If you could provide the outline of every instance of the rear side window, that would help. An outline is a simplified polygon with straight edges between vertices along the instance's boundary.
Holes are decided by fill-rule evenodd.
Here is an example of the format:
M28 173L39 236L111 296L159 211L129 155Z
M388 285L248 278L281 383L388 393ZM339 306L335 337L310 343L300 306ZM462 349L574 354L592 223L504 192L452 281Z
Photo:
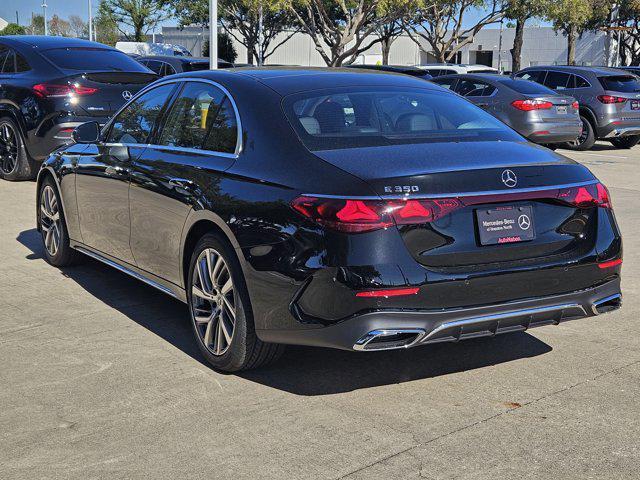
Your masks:
M575 88L583 88L590 87L590 85L588 81L581 77L577 75L574 75Z
M113 122L110 132L107 139L107 143L138 144L147 143L150 134L160 113L175 85L170 84L157 87L147 92L126 106L118 115Z
M184 66L189 67L184 70L193 71L197 71L208 70L209 66L208 62L191 62L187 64Z
M553 90L562 90L573 87L570 85L571 75L566 73L553 71L549 71L544 81L544 85Z
M59 68L66 70L89 71L112 71L143 72L147 71L144 66L124 53L116 50L96 48L73 47L71 48L60 48L45 50L40 53Z
M599 77L599 80L605 90L630 93L640 92L640 79L631 75L619 75L617 76L613 76Z
M176 71L172 65L168 63L164 63L162 72L162 76L164 76L171 75L176 73Z
M537 95L554 94L554 92L548 88L542 85L535 82L522 79L518 80L514 79L506 79L499 82L509 88L519 93L529 95Z
M451 90L456 81L456 78L441 78L443 79L438 79L433 81L433 83L435 83L441 86Z
M154 72L159 75L162 75L162 69L163 65L162 62L154 60L146 60L144 64L150 69Z
M16 52L15 51L16 67L16 72L18 73L28 71L31 69L26 59L20 54Z
M197 82L188 82L175 102L168 116L159 141L159 145L197 149L201 149L225 153L232 153L236 151L237 129L235 113L229 100L219 88L209 84Z
M15 56L13 50L9 49L8 48L4 56L4 61L0 61L0 73L10 74L15 72Z

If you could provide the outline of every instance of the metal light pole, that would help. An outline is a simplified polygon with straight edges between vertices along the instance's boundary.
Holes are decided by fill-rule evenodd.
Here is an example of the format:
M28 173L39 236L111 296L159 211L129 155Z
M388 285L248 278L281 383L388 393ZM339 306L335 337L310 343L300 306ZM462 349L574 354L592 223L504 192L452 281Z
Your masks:
M210 0L209 5L210 10L209 15L209 49L210 69L214 70L218 68L218 44L217 37L218 9L217 0Z
M257 62L259 67L263 66L264 59L263 58L263 47L264 37L263 14L263 6L261 1L259 6L258 39L258 55Z
M501 19L500 24L499 42L498 51L498 69L501 74L502 72L502 50L503 30L503 19Z
M92 5L92 1L88 0L88 27L89 39L90 41L94 39L93 26Z
M47 7L46 0L44 0L41 6L43 8L44 28L44 35L46 36L48 35L47 16Z

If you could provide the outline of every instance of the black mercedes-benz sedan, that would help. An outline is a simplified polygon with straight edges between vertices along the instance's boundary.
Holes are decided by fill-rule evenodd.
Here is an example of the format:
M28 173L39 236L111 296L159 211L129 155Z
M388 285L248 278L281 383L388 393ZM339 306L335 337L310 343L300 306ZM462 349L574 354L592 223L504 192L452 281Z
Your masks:
M35 178L41 164L53 150L71 141L71 133L75 127L87 121L93 120L103 123L140 89L158 78L156 74L122 52L103 44L73 38L46 36L0 36L0 178L7 180L19 180Z
M64 267L82 253L118 269L187 303L198 346L214 367L230 372L255 367L276 359L286 343L364 351L402 348L510 332L600 314L620 307L621 240L608 191L586 167L529 142L484 111L444 88L407 76L350 70L278 69L246 69L180 74L153 83L132 99L103 129L90 122L75 129L76 144L60 149L46 161L37 179L37 221L49 263Z

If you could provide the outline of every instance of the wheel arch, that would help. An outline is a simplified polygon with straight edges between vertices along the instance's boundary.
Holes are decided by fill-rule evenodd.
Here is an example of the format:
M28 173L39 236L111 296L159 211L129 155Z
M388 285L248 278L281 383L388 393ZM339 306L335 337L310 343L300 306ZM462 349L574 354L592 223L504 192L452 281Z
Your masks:
M180 277L183 283L183 287L186 289L188 282L187 277L191 255L199 239L204 235L208 233L218 233L223 239L227 240L235 251L241 248L235 236L224 220L213 212L206 210L192 211L185 222L181 244L180 253ZM237 255L239 261L244 274L246 266L242 255Z
M593 129L594 129L594 133L596 132L597 124L596 115L594 111L590 108L589 107L584 105L580 105L579 109L579 113L580 115L585 117L590 122Z
M6 116L10 118L15 122L19 129L24 141L27 137L27 129L19 109L16 105L10 103L6 102L0 102L0 117ZM25 140L25 147L27 146Z

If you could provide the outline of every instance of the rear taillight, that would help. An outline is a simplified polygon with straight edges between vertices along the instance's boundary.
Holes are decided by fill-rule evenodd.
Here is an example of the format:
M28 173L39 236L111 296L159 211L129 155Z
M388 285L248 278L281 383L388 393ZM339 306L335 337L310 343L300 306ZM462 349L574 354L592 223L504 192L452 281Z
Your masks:
M563 189L558 192L558 200L572 205L579 208L587 208L595 206L606 208L612 208L609 192L603 184L599 183L591 185Z
M520 110L525 111L539 110L544 109L548 109L552 108L553 104L548 101L532 99L528 99L526 100L516 100L511 103L512 106Z
M571 105L572 108L576 110L579 110L579 103L578 101L574 101Z
M434 221L463 206L462 202L456 198L444 199L374 200L344 199L303 196L294 199L291 203L292 208L304 216L327 228L345 233L361 233L390 227L396 225L420 224Z
M614 104L625 103L627 100L627 98L609 95L601 95L597 96L597 98L601 103L606 104Z
M34 93L42 98L65 97L70 97L76 95L81 96L93 94L99 90L96 88L82 86L78 84L67 84L65 85L61 84L41 83L33 86L32 89Z

